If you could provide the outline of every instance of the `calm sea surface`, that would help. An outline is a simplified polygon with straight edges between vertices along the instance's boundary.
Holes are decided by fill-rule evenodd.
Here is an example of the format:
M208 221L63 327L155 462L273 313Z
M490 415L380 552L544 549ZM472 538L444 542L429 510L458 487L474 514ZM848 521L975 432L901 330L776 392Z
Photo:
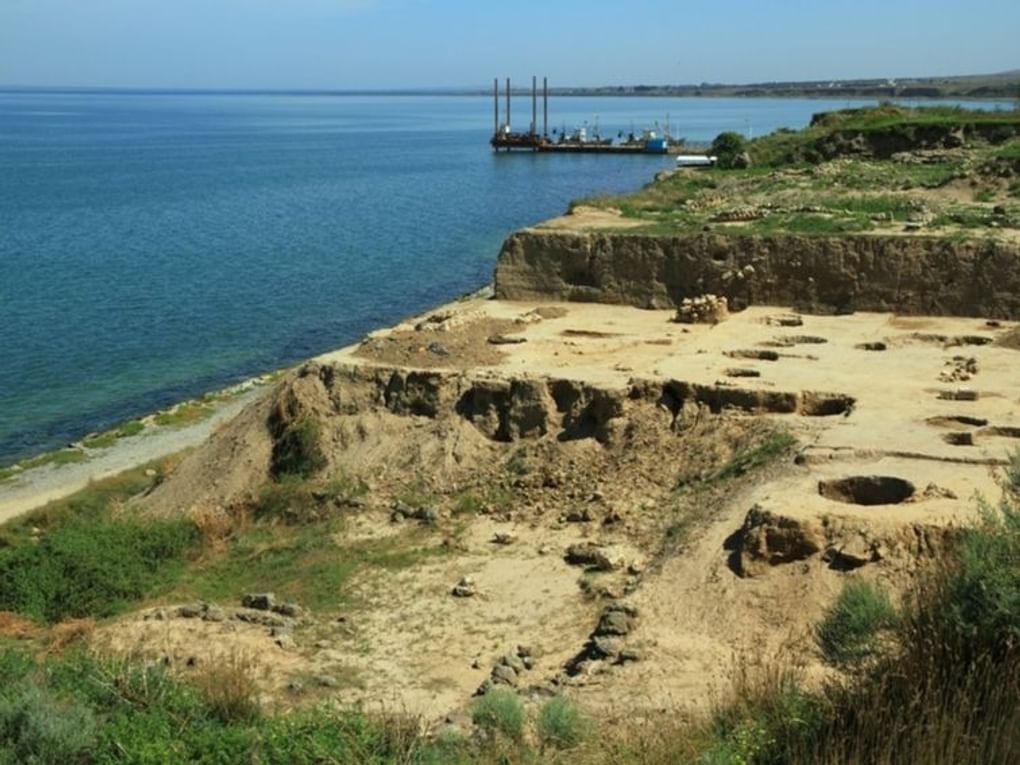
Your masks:
M156 408L354 341L367 331L478 287L490 279L499 244L512 229L561 213L574 197L637 189L672 161L663 157L495 155L486 144L492 129L492 103L486 97L155 94L0 92L0 465ZM674 134L706 142L724 129L760 134L782 126L802 127L814 112L846 106L846 101L721 99L560 98L550 104L550 127L599 126L604 136L670 123ZM530 98L514 103L515 128L530 120Z

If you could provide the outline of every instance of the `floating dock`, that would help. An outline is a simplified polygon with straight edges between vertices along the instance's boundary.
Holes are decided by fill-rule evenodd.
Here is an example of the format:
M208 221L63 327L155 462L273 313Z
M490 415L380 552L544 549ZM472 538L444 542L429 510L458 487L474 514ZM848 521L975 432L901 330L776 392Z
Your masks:
M685 150L682 143L673 142L668 137L652 135L638 139L632 138L622 143L614 144L611 139L587 139L580 130L580 135L568 137L561 134L557 140L551 140L548 131L548 80L543 76L543 129L539 133L537 123L537 77L532 77L532 119L528 132L514 132L511 127L511 78L506 79L505 104L505 123L500 120L500 102L499 79L495 77L493 90L494 102L494 132L489 144L497 151L503 150L507 151L520 150L538 152L561 153L642 154L679 154Z

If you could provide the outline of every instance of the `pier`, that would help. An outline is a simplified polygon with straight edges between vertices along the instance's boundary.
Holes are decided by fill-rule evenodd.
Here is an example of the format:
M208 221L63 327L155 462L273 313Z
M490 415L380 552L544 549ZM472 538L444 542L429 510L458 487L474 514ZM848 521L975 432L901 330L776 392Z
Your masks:
M583 128L570 136L561 133L556 140L550 138L548 127L548 80L544 76L542 88L543 114L542 131L538 131L537 116L538 98L537 77L533 76L531 93L532 115L529 131L516 133L512 128L511 117L511 79L506 77L505 104L505 121L501 122L499 78L494 78L493 90L494 106L494 131L490 144L496 152L519 150L538 152L560 153L645 154L680 154L683 150L683 142L674 141L667 135L658 135L653 132L637 137L630 135L626 141L619 143L597 136L589 138Z

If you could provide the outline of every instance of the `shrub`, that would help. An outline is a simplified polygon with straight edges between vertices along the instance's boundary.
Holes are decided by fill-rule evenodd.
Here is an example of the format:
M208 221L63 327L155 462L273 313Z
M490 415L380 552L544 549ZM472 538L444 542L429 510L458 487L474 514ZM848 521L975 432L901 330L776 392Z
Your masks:
M815 636L825 658L832 664L843 665L859 661L873 654L878 631L895 624L897 615L886 593L874 585L864 580L851 579L844 586L839 596L824 618L816 627Z
M278 435L273 448L271 470L275 478L296 477L307 479L326 466L326 459L321 446L321 434L318 422L312 416L305 416L285 426Z
M744 137L740 134L736 132L722 132L713 141L711 147L711 153L717 157L718 166L722 168L729 168L733 167L735 157L745 150L746 142Z
M560 749L567 749L578 745L585 737L588 731L588 724L575 704L564 696L556 696L545 703L540 709L536 723L536 727L539 738L543 745Z
M0 763L7 762L20 765L50 765L56 763L72 763L82 761L84 754L93 746L96 727L95 717L87 707L72 701L64 701L43 689L33 685L6 688L0 698Z
M490 737L500 734L514 741L520 741L523 736L525 721L525 713L522 703L514 692L501 688L495 688L490 690L476 702L472 710L472 722Z
M150 520L132 516L75 519L49 530L36 542L26 538L0 550L0 608L50 622L57 622L70 618L112 616L174 577L183 569L185 552L197 539L197 529L189 519Z
M298 525L312 523L322 520L324 516L323 509L313 495L311 487L302 479L296 476L288 475L276 483L270 483L263 487L255 510L255 517L260 520L277 520L288 525Z
M1020 645L1020 508L1013 497L1002 501L997 509L985 508L982 527L966 530L961 541L959 570L950 578L947 595L947 618L954 630L976 650L998 657L1011 647ZM1017 461L1015 454L1008 470L1009 492L1013 491Z

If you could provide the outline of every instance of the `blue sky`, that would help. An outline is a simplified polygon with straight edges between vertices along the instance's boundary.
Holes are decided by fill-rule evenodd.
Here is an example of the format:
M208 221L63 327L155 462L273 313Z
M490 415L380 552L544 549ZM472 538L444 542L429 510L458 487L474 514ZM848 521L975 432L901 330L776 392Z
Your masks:
M486 86L495 75L513 77L522 83L533 74L548 75L554 85L725 82L980 73L1020 68L1020 4L1018 0L959 2L937 0L826 2L755 0L652 2L648 0L549 0L545 2L469 0L0 0L0 85L234 88L377 88Z

